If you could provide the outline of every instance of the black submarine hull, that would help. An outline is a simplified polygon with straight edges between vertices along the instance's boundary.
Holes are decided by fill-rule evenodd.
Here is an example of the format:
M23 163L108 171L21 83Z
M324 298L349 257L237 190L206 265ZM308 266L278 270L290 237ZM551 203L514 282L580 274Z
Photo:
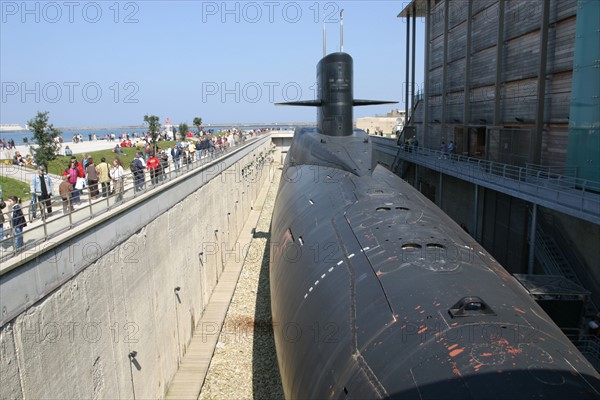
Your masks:
M442 211L402 179L373 162L371 142L366 132L352 129L352 106L385 102L352 99L352 58L343 52L325 56L318 64L319 99L291 104L318 106L317 127L297 129L286 159L271 224L270 290L276 351L285 396L289 399L370 399L375 398L430 399L600 399L600 376L529 294L493 257Z
M519 399L600 398L600 381L596 371L513 277L509 274L472 238L437 207L408 184L382 167L373 167L369 137L362 130L345 137L331 137L320 134L317 129L306 128L297 130L284 167L271 227L272 237L270 276L273 322L278 361L286 398Z

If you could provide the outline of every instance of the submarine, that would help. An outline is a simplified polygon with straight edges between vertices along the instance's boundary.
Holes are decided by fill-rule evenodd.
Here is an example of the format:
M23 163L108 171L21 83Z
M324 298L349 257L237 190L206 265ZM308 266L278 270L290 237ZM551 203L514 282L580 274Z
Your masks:
M353 129L353 106L386 103L353 99L353 59L342 51L325 55L317 64L318 99L284 104L317 107L317 126L296 129L284 164L271 224L270 293L276 355L286 399L600 399L600 375L519 283L483 247L426 197L373 159L371 140L364 131Z

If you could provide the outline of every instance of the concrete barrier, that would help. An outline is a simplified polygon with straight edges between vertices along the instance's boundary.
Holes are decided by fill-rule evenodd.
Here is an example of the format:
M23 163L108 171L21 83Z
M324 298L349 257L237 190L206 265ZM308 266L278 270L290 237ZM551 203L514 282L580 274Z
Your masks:
M45 247L38 248L25 263L0 276L1 327L0 332L0 398L158 398L163 397L191 338L228 257L239 257L241 253L236 241L249 211L269 173L272 145L268 136L215 162L181 177L73 230L58 237Z

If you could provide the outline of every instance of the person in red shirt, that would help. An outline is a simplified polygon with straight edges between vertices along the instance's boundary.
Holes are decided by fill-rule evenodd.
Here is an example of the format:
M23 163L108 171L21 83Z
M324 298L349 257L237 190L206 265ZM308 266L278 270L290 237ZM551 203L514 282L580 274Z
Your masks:
M146 162L146 169L149 171L152 184L156 185L157 183L158 185L159 175L160 160L156 157L154 152L153 151L150 155L150 156Z

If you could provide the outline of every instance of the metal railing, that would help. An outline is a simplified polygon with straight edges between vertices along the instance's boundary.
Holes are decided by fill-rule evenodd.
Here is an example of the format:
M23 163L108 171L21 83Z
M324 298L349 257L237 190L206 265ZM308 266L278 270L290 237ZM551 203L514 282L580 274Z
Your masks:
M595 223L600 223L600 182L597 182L559 174L546 170L529 166L522 167L485 160L464 155L451 154L427 148L404 145L399 147L397 157L451 175L480 184L489 183L488 187L522 198L519 194L524 195L529 201L536 200L537 204L545 205L550 204L562 206L566 209L576 211L577 216ZM544 200L546 204L537 200Z
M525 165L528 170L535 171L539 171L548 175L549 176L553 174L556 175L562 175L572 177L577 177L577 167L559 166L547 166L530 163L526 163Z
M169 165L165 168L159 168L152 180L151 172L144 170L143 175L144 181L142 185L136 183L135 173L127 172L122 179L122 193L107 193L107 197L102 197L102 185L98 182L99 198L93 199L90 192L90 186L86 186L81 192L81 202L73 205L73 211L63 212L61 196L54 196L50 199L53 211L51 215L47 215L45 207L38 202L37 204L25 203L20 206L28 225L23 230L23 247L16 248L17 241L12 224L12 211L6 209L2 210L5 218L3 236L0 241L0 261L5 261L20 254L31 252L33 253L52 245L51 239L91 220L113 209L163 185L187 173L198 169L216 160L233 151L249 145L265 135L256 134L252 137L234 147L212 151L202 150L201 159L187 162L181 157L178 168L169 156ZM30 207L37 207L39 216L31 222L28 218ZM109 185L114 188L114 181Z

